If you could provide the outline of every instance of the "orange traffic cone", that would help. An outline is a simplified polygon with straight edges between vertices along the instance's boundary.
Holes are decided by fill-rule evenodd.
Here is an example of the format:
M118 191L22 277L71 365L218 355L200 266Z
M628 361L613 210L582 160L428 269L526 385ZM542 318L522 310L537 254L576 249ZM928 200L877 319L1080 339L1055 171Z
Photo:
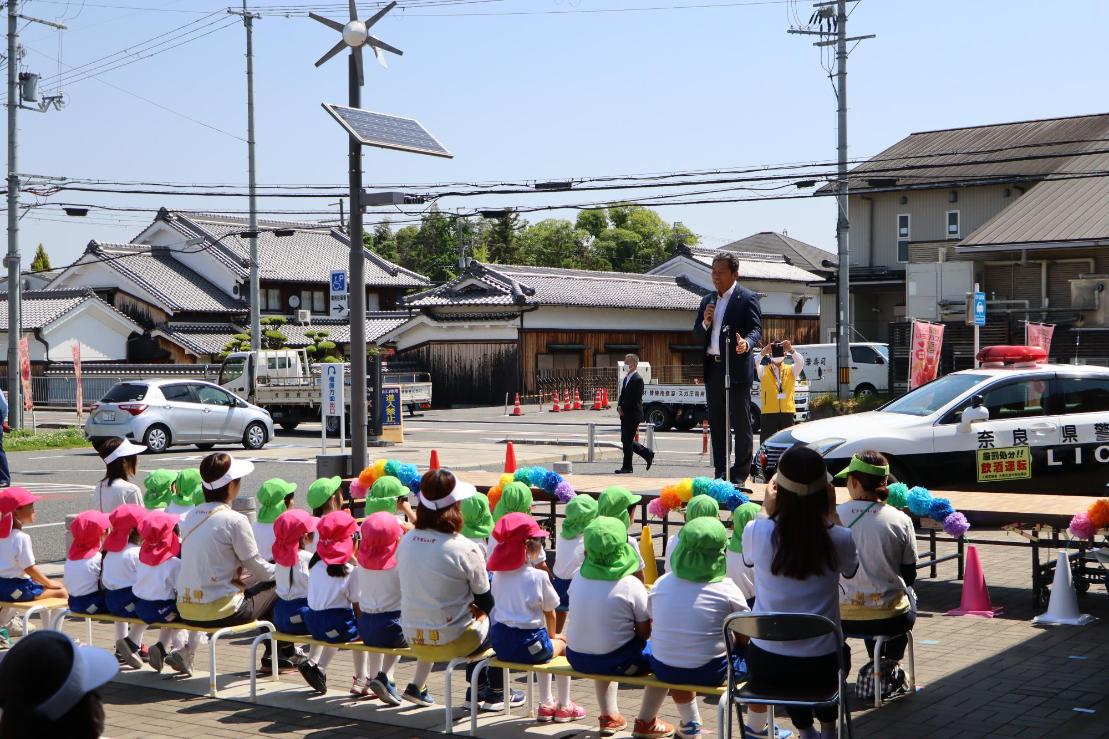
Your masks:
M701 457L708 455L709 445L709 429L707 420L702 421L702 446Z
M602 409L609 409L610 405L608 397L607 388L602 388Z
M558 396L558 392L557 387L553 393L553 399L552 406L550 410L555 413L560 412L559 400Z
M992 618L1003 610L993 607L989 596L976 547L970 544L967 549L966 555L967 559L960 607L949 611L944 615L951 616L973 615Z
M520 416L524 415L522 410L521 403L520 394L516 392L513 410L511 414L513 416Z
M572 408L570 397L570 392L568 388L565 388L563 395L563 400L562 411L570 411Z
M432 449L430 455L429 470L437 470L441 467L437 450Z
M595 392L595 399L593 404L590 410L594 411L598 411L602 409L601 391L598 387Z
M517 467L513 443L509 440L507 443L504 467L504 473L515 474Z
M572 410L582 410L583 406L578 388L574 388L574 392Z

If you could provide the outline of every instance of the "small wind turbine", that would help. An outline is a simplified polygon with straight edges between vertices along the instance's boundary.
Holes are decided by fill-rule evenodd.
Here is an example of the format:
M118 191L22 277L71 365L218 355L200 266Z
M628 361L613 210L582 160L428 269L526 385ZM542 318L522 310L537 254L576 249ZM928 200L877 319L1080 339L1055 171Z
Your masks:
M364 76L362 56L362 47L369 46L380 64L387 69L385 51L403 56L403 51L371 35L368 30L398 4L395 0L365 21L359 21L356 0L349 0L350 20L345 25L310 12L309 16L315 20L342 34L342 39L316 62L314 66L318 67L349 47L357 70L359 87L364 84Z

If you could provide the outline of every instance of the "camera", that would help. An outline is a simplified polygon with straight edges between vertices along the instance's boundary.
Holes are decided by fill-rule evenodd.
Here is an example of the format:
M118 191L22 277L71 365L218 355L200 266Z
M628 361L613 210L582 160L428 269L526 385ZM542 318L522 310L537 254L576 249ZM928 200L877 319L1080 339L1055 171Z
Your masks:
M771 358L778 358L785 356L784 344L781 342L775 342L771 344Z

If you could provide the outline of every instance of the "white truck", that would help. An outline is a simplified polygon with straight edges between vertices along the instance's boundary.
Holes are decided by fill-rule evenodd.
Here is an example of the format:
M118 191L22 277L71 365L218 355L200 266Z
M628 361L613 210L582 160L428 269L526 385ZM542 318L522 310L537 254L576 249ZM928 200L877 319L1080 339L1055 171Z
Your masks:
M269 411L275 423L287 431L295 429L302 422L319 421L321 414L321 365L311 365L304 349L282 349L253 352L233 352L226 357L220 369L218 384ZM392 373L386 372L383 377L386 385L400 385L402 405L413 415L417 409L430 409L432 397L432 382L429 374L417 372ZM349 424L350 378L349 365L346 380L345 402L348 407L347 417ZM338 433L338 417L330 417L328 431Z
M645 422L650 422L659 432L673 427L683 431L691 430L707 418L706 389L702 383L674 384L664 384L652 379L650 363L642 362L637 367L645 382L643 400ZM809 391L807 382L802 380L797 383L795 390L795 422L799 423L807 420ZM755 379L751 394L751 412L753 429L757 434L760 426L761 406L760 383ZM625 364L621 361L618 365L618 388L626 374Z

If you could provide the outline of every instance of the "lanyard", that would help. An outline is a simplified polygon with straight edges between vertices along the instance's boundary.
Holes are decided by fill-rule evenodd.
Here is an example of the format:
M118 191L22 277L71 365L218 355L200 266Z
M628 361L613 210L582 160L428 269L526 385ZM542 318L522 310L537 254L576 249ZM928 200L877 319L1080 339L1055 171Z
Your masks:
M870 505L857 515L853 521L849 524L847 528L851 528L870 510L879 503L876 501L872 501Z
M771 366L771 371L774 377L778 394L783 394L783 379L781 373L784 365L775 365L772 361Z
M208 521L211 520L213 514L229 507L225 504L221 504L205 514L204 518L180 538L183 546L185 541Z

